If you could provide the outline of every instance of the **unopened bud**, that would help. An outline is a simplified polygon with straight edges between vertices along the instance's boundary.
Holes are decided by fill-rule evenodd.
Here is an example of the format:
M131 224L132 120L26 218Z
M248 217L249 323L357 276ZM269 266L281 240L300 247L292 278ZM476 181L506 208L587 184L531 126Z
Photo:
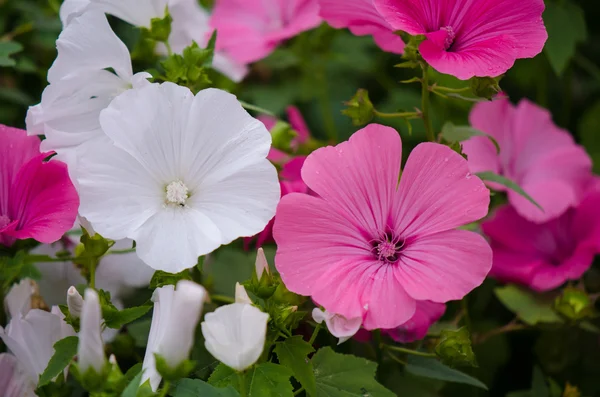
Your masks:
M368 90L363 89L359 89L355 95L347 102L344 104L348 107L341 112L352 119L352 123L356 126L361 126L367 124L372 120L375 114L375 110L373 105L369 98Z
M244 287L238 282L236 283L235 294L235 302L238 303L243 303L252 304L252 301L248 295Z
M269 266L263 249L259 248L257 252L257 258L256 256L255 266L257 278L260 281L264 271L266 274L270 274Z
M501 76L493 78L491 77L473 77L470 81L471 88L474 95L478 97L485 98L491 100L495 96L500 93L501 93L501 89L499 85L499 81L503 77Z
M80 318L82 309L84 303L83 298L74 286L72 286L68 289L67 296L67 305L70 313L73 318Z
M465 326L455 331L446 329L441 331L441 337L435 349L436 354L441 358L442 362L453 367L467 365L477 367L476 357L472 349L471 341L469 331Z
M576 321L589 317L593 314L593 306L590 298L585 292L576 288L567 287L563 291L561 295L557 297L554 303L554 309L560 314L570 320Z

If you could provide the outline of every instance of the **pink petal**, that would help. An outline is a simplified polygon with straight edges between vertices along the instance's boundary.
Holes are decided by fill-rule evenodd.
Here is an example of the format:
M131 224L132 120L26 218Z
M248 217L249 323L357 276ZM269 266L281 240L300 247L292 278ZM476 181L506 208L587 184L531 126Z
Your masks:
M301 171L307 156L298 156L284 164L280 173L281 178L285 179L289 181L302 181L301 175Z
M27 374L21 366L16 357L8 353L2 353L0 356L0 395L4 397L35 397L35 385L32 379Z
M489 191L481 180L469 172L467 161L461 156L446 146L434 143L421 143L411 153L402 174L395 204L395 222L394 229L400 234L406 236L431 234L448 230L473 222L484 217L488 213L489 199Z
M297 107L289 106L287 110L288 119L291 126L299 135L294 139L294 146L300 145L306 142L310 137L310 132L300 112Z
M404 343L410 343L425 338L430 327L442 317L446 309L446 305L444 304L427 301L417 301L415 314L407 322L396 328L387 330L383 330L383 333L389 336L397 342Z
M585 272L591 267L595 255L597 251L588 247L580 247L573 255L558 266L551 263L545 263L534 272L530 281L530 287L538 291L548 291L560 286L567 281L580 279Z
M277 118L272 116L266 115L261 115L256 118L264 124L266 129L270 131L275 125L277 122Z
M528 221L517 213L513 207L509 206L502 206L495 211L493 216L482 223L482 230L494 243L500 246L505 246L519 252L534 255L538 252L529 241L541 232L541 226Z
M492 244L493 254L493 267L489 275L503 282L517 283L525 285L529 285L531 280L534 276L538 269L544 266L544 261L536 254L531 254L523 253Z
M371 124L352 135L349 141L341 143L335 147L326 147L318 149L307 158L302 169L302 177L307 186L323 198L333 209L372 236L378 235L385 229L388 222L389 210L396 192L396 186L400 169L401 149L401 138L394 129L375 124Z
M66 165L58 161L42 162L49 153L45 153L33 158L21 168L14 181L10 202L9 213L12 218L20 220L16 231L11 234L18 239L32 238L43 243L52 243L60 239L64 233L72 228L76 220L79 204L79 197L69 177Z
M396 274L399 281L411 297L417 300L430 300L436 302L444 303L448 301L461 299L467 294L482 283L491 268L492 262L492 250L483 237L473 232L461 230L451 230L415 239L407 243L405 248L402 252Z
M372 0L349 0L342 2L338 0L321 0L320 5L321 9L320 14L330 25L336 28L349 28L352 33L359 36L366 35L373 35L376 42L383 50L395 53L402 54L404 47L404 43L400 37L394 33L391 27L379 13L376 9Z
M541 181L528 184L522 184L521 187L542 207L543 211L538 208L523 196L511 190L508 193L508 200L520 215L533 222L542 223L554 218L562 214L571 206L578 202L578 198L572 187L566 181L556 180Z

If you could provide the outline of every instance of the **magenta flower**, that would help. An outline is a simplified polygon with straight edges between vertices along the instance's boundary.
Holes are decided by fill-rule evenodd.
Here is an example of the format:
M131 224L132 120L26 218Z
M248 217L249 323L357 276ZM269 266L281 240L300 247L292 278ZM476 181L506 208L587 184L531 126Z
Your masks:
M72 227L76 219L79 202L77 193L69 178L66 165L58 161L43 161L52 153L40 153L40 139L35 136L27 136L26 131L0 125L0 244L10 246L18 239L32 238L43 243L51 243L60 239L62 235Z
M375 7L373 0L348 0L344 1L336 0L320 0L320 14L322 18L335 28L347 28L355 35L359 36L368 35L372 35L375 41L380 48L386 51L399 54L403 53L405 44L401 38L395 34L392 28L380 14Z
M382 333L389 336L397 342L402 343L412 343L412 342L424 339L430 327L442 317L445 312L446 308L445 304L428 301L417 301L417 304L415 314L405 323L393 329L386 330L382 330Z
M243 64L257 61L267 56L282 42L304 31L312 29L320 24L318 0L217 0L211 19L211 26L218 31L218 37L217 49L222 50L238 62Z
M487 137L476 137L464 142L463 149L468 156L469 166L472 172L491 171L502 175L514 181L526 191L543 209L542 211L516 192L494 184L496 190L507 190L509 202L520 215L534 222L545 222L560 215L570 207L578 204L582 198L586 187L590 183L592 163L585 150L574 142L570 134L553 123L549 112L524 99L515 107L506 99L501 99L491 102L479 103L473 109L470 116L470 121L473 127L489 134L497 140L501 149L500 155Z
M394 328L408 321L415 314L416 300L429 300L441 303L461 298L482 282L491 267L492 253L486 241L478 234L456 228L484 217L488 212L489 192L481 180L469 172L466 160L446 146L434 143L422 143L412 151L398 184L402 146L398 133L391 128L373 124L355 133L349 140L334 147L321 148L309 155L302 169L302 179L317 196L295 193L284 196L279 204L274 225L274 237L278 247L275 263L286 286L295 293L311 296L328 311L349 318L363 317L365 329Z
M291 141L290 148L294 151L298 150L299 146L305 143L310 139L311 135L304 119L298 108L294 106L289 106L287 109L287 115L290 126L299 134ZM282 151L272 147L267 158L272 162L278 164L282 164L290 160L291 156ZM274 127L277 122L277 118L270 116L263 115L258 117L258 118L265 126L269 131Z
M427 39L420 44L419 50L424 60L439 72L452 75L463 80L476 76L499 76L511 68L516 59L533 57L541 52L547 38L547 34L542 18L544 7L544 0L473 0L469 1L449 0L373 0L376 7L393 29L403 31L413 35L425 35Z
M589 194L577 208L571 208L560 217L541 224L537 224L520 217L513 207L507 206L499 208L491 219L483 223L483 231L489 237L494 255L493 267L490 274L502 281L520 283L538 291L552 290L569 280L578 280L591 265L596 254L600 253L600 213L597 209L600 205L600 192L594 191Z

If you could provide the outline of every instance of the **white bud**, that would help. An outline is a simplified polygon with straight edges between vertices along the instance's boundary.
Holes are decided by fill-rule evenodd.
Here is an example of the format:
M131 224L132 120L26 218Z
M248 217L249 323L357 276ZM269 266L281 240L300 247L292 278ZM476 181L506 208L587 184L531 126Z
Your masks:
M242 285L238 282L236 282L235 295L235 302L238 303L244 303L251 304L253 303L249 296L248 295L243 285Z
M79 367L82 374L84 374L91 368L98 374L102 374L106 360L103 341L101 336L102 330L102 323L101 310L98 293L92 289L86 289L84 296L85 296L81 313L81 317L79 337L78 356Z
M266 336L268 315L252 305L241 303L235 303L218 308L205 316L205 320L201 325L205 341L205 346L212 355L226 365L238 371L243 371L255 363L263 352Z
M256 273L258 280L260 280L264 270L268 274L270 273L269 266L263 249L259 248L257 252L257 256L256 258L255 265Z
M194 341L195 330L199 320L206 297L206 290L200 285L188 280L180 280L175 287L171 285L155 289L153 296L154 309L148 342L143 364L143 373L141 384L149 380L153 391L157 390L161 380L161 376L156 369L154 353L159 353L165 360L169 367L175 368L188 358Z
M67 292L67 305L70 313L72 317L77 318L81 317L81 313L84 303L83 298L74 286L71 286Z
M360 317L349 319L343 316L325 311L318 308L314 308L312 314L313 318L315 322L320 323L325 322L330 333L335 337L339 338L338 345L348 340L357 333L361 326L362 322L362 318Z

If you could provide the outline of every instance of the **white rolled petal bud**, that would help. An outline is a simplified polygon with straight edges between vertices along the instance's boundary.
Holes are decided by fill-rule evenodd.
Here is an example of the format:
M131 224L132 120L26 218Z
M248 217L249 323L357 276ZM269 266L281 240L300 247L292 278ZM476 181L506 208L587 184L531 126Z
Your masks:
M67 305L71 316L75 318L80 318L81 314L84 303L83 297L81 295L73 285L67 290Z
M259 248L257 252L257 255L255 263L255 268L258 281L259 280L261 279L263 272L270 273L269 266L263 249Z
M101 326L102 322L101 309L98 295L96 291L88 288L85 292L85 296L81 313L81 317L79 337L78 356L79 367L82 374L84 374L91 368L98 374L102 373L106 362L106 358L101 334L102 332Z
M248 295L246 290L243 285L242 285L238 282L236 282L235 297L235 302L238 303L244 303L251 304L253 303L249 296Z

